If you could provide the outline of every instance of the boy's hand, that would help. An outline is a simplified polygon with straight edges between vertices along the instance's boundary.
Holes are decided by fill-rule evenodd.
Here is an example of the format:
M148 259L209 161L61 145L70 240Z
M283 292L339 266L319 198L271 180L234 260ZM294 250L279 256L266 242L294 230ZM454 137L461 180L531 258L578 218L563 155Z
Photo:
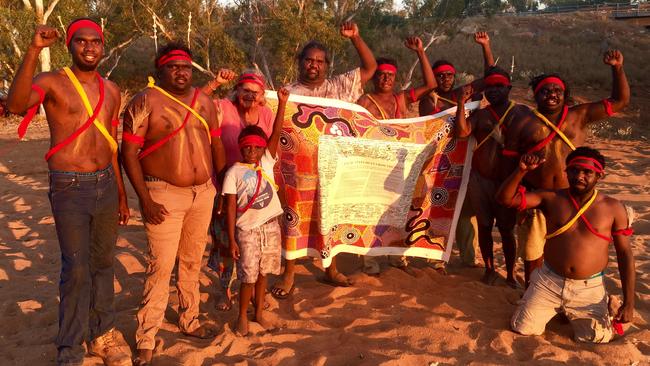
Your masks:
M43 48L48 47L55 43L59 39L60 35L57 29L49 26L44 25L40 25L36 27L33 39L31 45L37 48Z
M238 244L233 240L231 240L229 250L230 248L230 253L233 259L235 260L239 260L240 256L240 253Z
M617 316L616 314L615 319L621 323L627 323L632 321L633 319L634 309L633 305L629 305L628 303L624 303L618 311Z
M531 171L537 168L546 161L546 159L536 155L530 154L525 154L520 158L519 169L523 171Z
M353 22L347 21L342 24L340 28L340 32L341 36L342 36L349 39L359 36L359 30L357 24Z
M474 35L474 39L477 44L484 46L489 44L490 43L490 39L488 33L486 32L476 32Z
M458 104L463 104L470 98L473 93L473 89L470 83L459 88L458 89L456 93L456 97Z
M618 50L608 50L604 55L603 62L607 65L609 65L613 67L617 67L623 66L623 57L622 53Z
M290 94L289 90L285 87L281 87L277 92L278 99L279 103L284 104L286 104L288 100Z
M410 49L416 51L423 51L423 44L420 38L416 36L411 36L413 37L408 37L405 41L405 46Z

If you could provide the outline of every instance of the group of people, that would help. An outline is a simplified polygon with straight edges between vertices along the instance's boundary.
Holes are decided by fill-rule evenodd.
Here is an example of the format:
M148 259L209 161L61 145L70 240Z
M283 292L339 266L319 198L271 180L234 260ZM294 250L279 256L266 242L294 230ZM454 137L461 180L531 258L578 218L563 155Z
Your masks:
M270 294L284 300L294 291L295 260L287 260L281 273L281 205L273 172L285 108L290 94L324 97L359 103L378 119L404 118L409 104L419 102L419 113L426 116L457 106L455 137L476 139L468 194L457 229L458 244L464 263L474 263L472 215L477 216L479 244L486 270L482 280L491 285L496 278L492 232L495 221L502 238L509 286L517 287L514 272L517 243L514 232L517 225L520 253L525 260L526 292L512 319L512 329L522 334L541 334L550 318L560 310L573 322L576 340L607 343L613 336L616 322L632 321L634 302L634 264L629 242L631 231L624 206L615 199L599 193L594 187L605 174L605 160L600 153L583 145L588 124L618 112L628 104L630 95L620 51L607 51L603 61L613 69L612 97L599 102L571 105L566 81L554 74L540 76L531 83L537 109L510 101L510 74L495 66L487 33L479 32L474 38L484 51L485 77L456 88L454 65L442 59L430 66L420 38L410 36L404 44L416 53L422 69L424 84L404 91L395 91L396 61L384 57L376 59L354 23L346 22L340 28L341 35L350 40L360 58L359 68L328 78L330 59L326 46L312 40L297 54L299 80L278 90L278 108L275 114L265 105L265 78L254 70L238 74L224 68L202 89L192 86L192 53L183 43L170 43L159 49L155 58L155 75L146 88L132 98L121 117L119 87L96 72L104 51L102 27L88 18L74 20L68 27L64 38L72 60L72 67L34 75L39 53L61 38L57 29L39 25L9 91L7 106L12 113L27 113L18 130L22 137L39 104L43 105L51 133L51 148L46 155L49 171L49 195L62 257L57 364L80 365L86 350L110 365L149 365L168 302L170 277L177 262L176 284L179 296L179 330L188 337L213 338L217 330L199 320L199 276L209 228L214 244L209 265L220 271L225 300L220 308L229 310L235 273L241 283L236 331L244 336L248 331L247 307L250 301L254 306L253 319L264 327L270 326L264 314L267 274L282 274ZM113 267L118 225L126 225L130 217L121 168L122 165L138 197L148 242L148 259L143 297L137 316L135 360L122 334L115 329ZM602 282L611 240L616 248L623 289L623 304L610 304ZM338 272L335 257L326 271L326 281L335 286L351 286L353 281ZM479 100L484 96L490 104L466 117L464 104L468 99ZM229 98L212 99L212 91L232 80L237 82ZM364 270L372 275L380 272L376 259L364 258ZM392 257L390 264L408 270L406 258ZM116 140L120 116L123 124L121 150ZM364 94L364 85L372 79L373 89Z

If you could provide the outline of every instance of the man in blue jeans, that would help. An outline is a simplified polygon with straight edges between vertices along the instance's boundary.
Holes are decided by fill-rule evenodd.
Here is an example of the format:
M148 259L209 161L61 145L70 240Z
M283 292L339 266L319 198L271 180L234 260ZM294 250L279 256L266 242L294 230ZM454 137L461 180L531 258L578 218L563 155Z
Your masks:
M114 270L113 263L118 221L124 226L130 218L124 186L117 159L117 121L120 104L120 92L115 84L100 77L96 70L103 55L103 35L100 26L88 19L77 19L68 26L66 44L73 60L73 67L34 75L41 49L53 45L59 37L57 29L45 26L37 27L31 44L12 84L8 98L8 109L14 113L28 113L19 128L19 135L23 135L39 104L43 104L51 133L51 148L46 155L49 169L50 190L49 195L61 251L62 266L60 282L59 329L56 341L58 351L57 365L82 365L85 352L83 342L88 341L87 347L90 354L101 357L107 365L131 365L130 351L120 332L114 328Z

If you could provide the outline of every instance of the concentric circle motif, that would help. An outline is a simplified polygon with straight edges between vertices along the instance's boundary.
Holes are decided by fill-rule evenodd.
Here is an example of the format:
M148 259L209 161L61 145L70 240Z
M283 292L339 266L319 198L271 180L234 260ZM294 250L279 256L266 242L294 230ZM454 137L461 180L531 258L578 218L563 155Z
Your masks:
M293 139L290 134L284 131L282 131L280 137L279 144L280 142L280 148L284 151L293 151L295 147L295 144Z
M435 187L430 194L429 198L431 203L435 206L442 206L446 204L448 200L449 196L449 194L447 190L441 187Z
M288 228L289 227L295 227L297 226L299 221L299 217L297 213L292 208L288 207L285 208L284 216L284 220Z
M360 231L353 227L351 227L346 229L342 232L340 236L340 240L345 244L354 244L360 239L361 235Z
M397 131L393 128L388 126L379 126L380 131L387 136L392 137L396 136L397 135Z

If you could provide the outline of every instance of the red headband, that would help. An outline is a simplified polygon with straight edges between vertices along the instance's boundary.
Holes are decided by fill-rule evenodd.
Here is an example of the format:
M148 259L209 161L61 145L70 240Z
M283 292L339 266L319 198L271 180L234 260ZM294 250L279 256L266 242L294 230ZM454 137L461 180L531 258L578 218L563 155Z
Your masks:
M499 74L492 74L484 78L484 82L486 86L498 86L496 85L510 86L511 84L509 79L503 75Z
M572 159L572 160L568 162L567 167L572 166L579 166L587 169L592 170L597 173L601 173L604 171L603 167L599 161L595 159L589 157L581 156L577 156ZM585 164L584 162L580 162L581 160L584 161L588 161L593 163L593 165Z
M95 30L99 35L102 41L102 44L104 44L104 37L103 32L100 26L96 23L90 20L86 19L82 19L74 22L69 25L67 29L66 36L66 46L70 46L69 45L74 34L79 30L83 28L89 28Z
M242 74L237 82L237 85L240 85L244 83L253 83L259 85L264 91L265 87L265 86L262 78L258 75L251 73L245 73L247 74Z
M183 60L191 63L192 59L190 55L186 52L182 50L177 49L171 51L164 55L160 57L156 64L156 67L160 67L164 65L169 62L176 60Z
M541 88L543 86L551 83L559 85L564 92L565 88L565 85L563 81L557 77L556 77L550 76L552 77L547 77L541 80L537 85L534 90L535 95Z
M246 135L238 140L239 149L240 148L242 148L246 146L254 146L265 147L267 146L267 142L265 139L258 135Z
M444 72L450 72L453 74L457 73L456 72L455 68L451 65L447 64L443 64L433 69L433 73L436 74L438 74Z
M378 65L377 70L378 72L383 71L391 72L395 74L397 73L397 67L391 64L389 64L385 63L387 64L382 64Z

